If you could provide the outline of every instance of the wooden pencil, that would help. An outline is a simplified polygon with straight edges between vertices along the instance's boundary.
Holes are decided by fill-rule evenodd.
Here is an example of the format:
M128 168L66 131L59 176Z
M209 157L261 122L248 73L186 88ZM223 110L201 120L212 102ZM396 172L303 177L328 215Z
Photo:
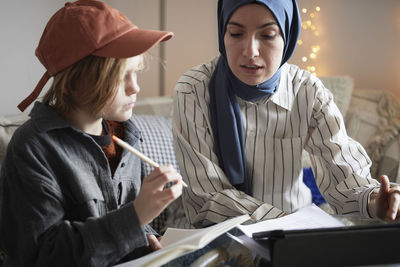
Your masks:
M135 155L152 166L152 167L156 168L160 167L160 165L133 147L124 141L114 135L112 135L112 139L119 145L123 148L127 150ZM184 187L187 187L187 185L182 179L182 183Z

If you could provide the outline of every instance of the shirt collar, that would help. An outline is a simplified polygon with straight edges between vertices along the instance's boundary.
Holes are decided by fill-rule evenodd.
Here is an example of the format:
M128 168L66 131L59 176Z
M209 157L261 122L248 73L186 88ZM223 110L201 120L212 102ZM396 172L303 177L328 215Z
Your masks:
M293 85L291 81L289 70L289 66L286 62L281 68L281 76L279 85L277 90L276 93L271 96L271 101L277 105L280 106L285 109L290 111L292 107L294 99Z

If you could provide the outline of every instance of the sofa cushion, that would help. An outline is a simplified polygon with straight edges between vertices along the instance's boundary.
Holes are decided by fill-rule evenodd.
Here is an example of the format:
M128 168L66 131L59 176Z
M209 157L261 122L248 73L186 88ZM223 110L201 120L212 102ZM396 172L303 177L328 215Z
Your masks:
M6 152L7 147L10 140L12 136L16 129L24 123L29 117L24 113L19 113L21 114L6 116L0 117L0 167Z
M142 136L142 142L139 143L139 147L142 153L160 165L166 165L171 164L175 169L179 171L179 167L177 162L173 145L172 126L172 119L169 117L150 115L134 115L132 119L136 126L140 129ZM167 225L167 221L175 220L177 216L180 217L184 216L183 212L182 205L175 206L170 204L169 207L163 211L160 215L151 222L152 227L161 234L165 231ZM141 160L142 178L145 178L153 169L153 167ZM180 198L174 202L181 202L181 198ZM177 208L182 210L180 211L176 211Z
M148 115L154 115L166 117L172 117L173 105L173 98L169 96L160 96L158 97L149 97L139 98L135 105L134 112L135 114Z
M332 93L334 97L334 101L338 107L344 117L345 117L351 101L354 84L352 79L348 76L330 76L328 77L320 77L321 80L325 87L329 89Z
M385 144L382 148L382 156L379 161L377 168L376 175L385 174L394 182L400 183L400 127L399 132Z
M179 170L173 146L173 141L171 125L171 118L161 116L149 115L135 115L131 118L137 127L138 127L142 134L142 142L139 143L140 150L144 154L160 165L166 165L171 164L175 169ZM143 161L142 162L142 178L146 177L153 169L153 167Z
M347 113L346 124L348 134L354 139L361 143L366 150L372 161L371 175L377 179L382 174L387 174L391 180L393 182L399 179L399 174L398 167L400 159L399 145L400 119L400 105L392 95L381 90L355 90L353 94L350 106Z

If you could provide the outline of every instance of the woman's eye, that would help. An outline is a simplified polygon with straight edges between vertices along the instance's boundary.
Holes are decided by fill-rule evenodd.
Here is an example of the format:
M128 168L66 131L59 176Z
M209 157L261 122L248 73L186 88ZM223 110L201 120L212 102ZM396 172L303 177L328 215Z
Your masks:
M269 34L262 34L264 35L260 35L265 39L272 39L277 35L275 34L267 35Z
M229 34L230 36L235 38L236 37L240 37L242 34L241 33L229 32Z
M263 31L265 32L261 32L260 35L262 38L267 39L272 39L276 37L277 33L274 31Z

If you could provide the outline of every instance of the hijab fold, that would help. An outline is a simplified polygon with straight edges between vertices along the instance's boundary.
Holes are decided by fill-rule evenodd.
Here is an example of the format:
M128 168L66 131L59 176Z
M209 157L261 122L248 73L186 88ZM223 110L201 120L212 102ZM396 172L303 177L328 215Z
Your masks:
M219 0L218 5L218 35L220 56L210 81L210 102L211 124L220 165L224 171L232 185L239 190L243 191L247 194L252 195L252 184L248 176L247 164L245 150L244 137L241 114L239 105L236 100L236 96L247 101L254 102L258 100L269 96L275 93L279 85L281 72L280 67L277 71L271 78L260 84L255 86L248 85L239 80L232 72L228 65L224 42L224 36L227 24L231 16L236 9L246 4L256 3L264 5L272 12L276 19L280 28L284 41L284 48L281 66L288 60L293 53L299 36L301 25L300 17L296 0Z

